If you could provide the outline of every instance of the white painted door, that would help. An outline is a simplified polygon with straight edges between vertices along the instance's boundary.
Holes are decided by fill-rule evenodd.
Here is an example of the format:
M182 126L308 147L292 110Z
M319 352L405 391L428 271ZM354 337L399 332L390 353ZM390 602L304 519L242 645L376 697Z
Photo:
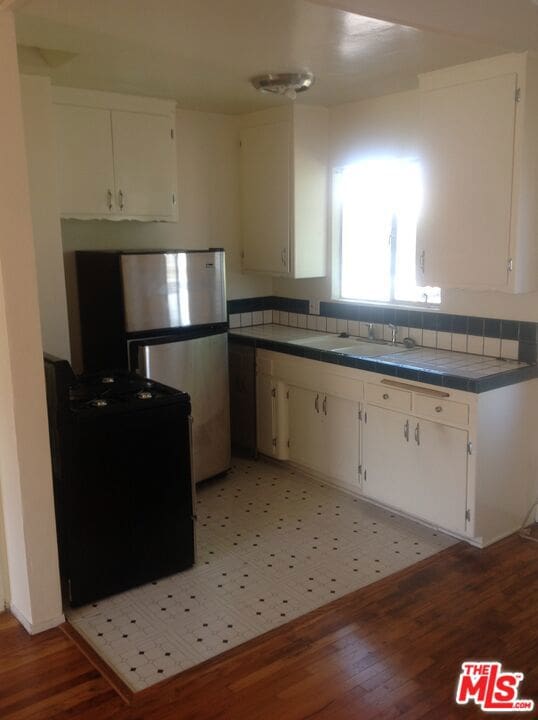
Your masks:
M416 515L415 479L418 468L417 447L412 440L412 419L406 414L369 405L364 429L363 451L364 457L363 491L367 497Z
M290 151L290 124L285 122L243 129L241 133L241 209L243 256L243 269L276 274L288 274L290 265Z
M322 421L323 415L322 405L324 396L317 392L289 385L288 415L289 419L289 457L293 462L321 473L325 473L327 468L325 427Z
M326 475L338 483L354 486L358 490L359 478L360 424L358 415L359 407L357 402L330 395L324 395L322 403L325 469Z
M110 111L101 109L63 105L54 105L55 123L57 141L58 175L61 215L66 216L74 216L105 217L116 211L114 196L114 176L111 119Z
M112 111L112 121L114 148L114 165L116 192L116 200L119 210L126 216L149 217L172 217L175 213L175 167L176 161L174 131L171 118L165 116L119 111Z
M422 159L424 175L424 199L417 240L417 281L419 285L472 288L505 288L508 282L511 210L517 75L513 73L493 78L421 92L421 115Z
M257 424L257 448L259 452L270 456L275 454L277 433L276 422L276 383L270 376L263 374L258 374L256 380L256 402Z
M466 524L465 518L467 491L468 435L467 431L424 420L415 420L415 428L418 424L418 454L419 462L416 475L415 495L417 506L416 514L441 527L460 533L464 533Z

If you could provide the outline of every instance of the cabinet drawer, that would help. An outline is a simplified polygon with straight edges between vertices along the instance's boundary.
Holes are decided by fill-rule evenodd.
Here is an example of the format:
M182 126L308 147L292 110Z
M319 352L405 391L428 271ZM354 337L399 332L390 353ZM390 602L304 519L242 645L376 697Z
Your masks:
M368 384L366 387L366 397L367 401L375 404L393 408L406 411L411 410L411 392L407 392L402 390L386 387L379 385Z
M430 417L436 420L463 425L467 425L469 421L469 408L466 404L448 400L429 397L418 394L415 394L414 403L414 411L418 414Z

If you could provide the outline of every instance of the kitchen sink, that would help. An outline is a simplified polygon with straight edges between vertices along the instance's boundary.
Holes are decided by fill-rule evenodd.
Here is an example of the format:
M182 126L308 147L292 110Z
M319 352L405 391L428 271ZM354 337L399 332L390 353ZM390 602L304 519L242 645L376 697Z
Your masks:
M377 343L373 341L357 341L351 345L349 344L346 346L332 348L332 352L349 355L364 357L378 357L382 356L406 351L406 347L397 345Z
M338 336L331 336L323 335L321 336L317 336L300 339L290 340L290 344L295 344L321 350L335 350L344 347L350 346L353 341L351 337L341 338Z
M355 339L351 337L342 337L335 335L319 335L298 339L290 340L289 343L308 347L315 349L350 355L354 355L364 357L375 357L402 352L406 350L404 346L393 345L387 342L380 342L365 340Z

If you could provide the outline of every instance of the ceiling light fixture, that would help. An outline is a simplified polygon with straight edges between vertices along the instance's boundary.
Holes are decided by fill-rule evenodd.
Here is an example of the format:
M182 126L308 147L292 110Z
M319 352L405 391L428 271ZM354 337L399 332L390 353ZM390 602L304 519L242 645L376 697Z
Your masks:
M254 88L262 92L275 94L287 97L292 100L296 99L297 93L306 91L314 82L314 73L308 72L278 73L268 73L256 76L250 79L250 81Z

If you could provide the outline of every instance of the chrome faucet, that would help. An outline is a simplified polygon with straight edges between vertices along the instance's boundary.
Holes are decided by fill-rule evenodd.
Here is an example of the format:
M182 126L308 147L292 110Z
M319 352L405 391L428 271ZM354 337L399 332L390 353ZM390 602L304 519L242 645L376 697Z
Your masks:
M370 323L367 324L368 334L368 340L373 341L375 341L375 335L374 324L370 322Z
M396 345L396 340L397 336L398 328L395 324L389 323L389 329L390 327L392 333L391 342L392 345Z

